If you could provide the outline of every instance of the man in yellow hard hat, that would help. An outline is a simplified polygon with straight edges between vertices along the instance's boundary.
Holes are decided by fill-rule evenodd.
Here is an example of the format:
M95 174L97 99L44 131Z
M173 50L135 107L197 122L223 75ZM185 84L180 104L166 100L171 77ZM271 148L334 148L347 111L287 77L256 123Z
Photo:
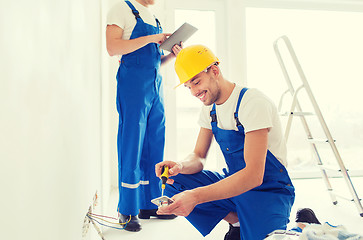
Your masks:
M192 95L200 99L204 103L199 120L200 130L193 153L181 162L165 161L156 165L156 175L160 177L161 169L166 164L169 168L170 177L165 193L175 201L168 206L159 209L158 214L172 214L184 216L205 236L223 219L230 223L230 228L225 237L226 240L240 239L249 240L261 240L269 233L277 229L286 229L295 195L295 191L285 167L286 163L286 146L282 133L281 124L274 103L257 89L248 89L230 82L224 78L219 67L219 60L210 49L202 45L193 45L181 50L176 59L175 69L180 81L180 85L184 84L190 91ZM223 153L228 169L223 169L224 174L203 169L207 154L214 136Z

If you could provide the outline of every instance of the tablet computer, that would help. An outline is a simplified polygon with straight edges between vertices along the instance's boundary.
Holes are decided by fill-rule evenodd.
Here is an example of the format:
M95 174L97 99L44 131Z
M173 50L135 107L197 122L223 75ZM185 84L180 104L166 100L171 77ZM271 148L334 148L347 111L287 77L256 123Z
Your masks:
M192 36L198 29L190 24L185 22L182 26L181 26L160 45L160 48L166 50L170 52L172 52L172 47L176 44L180 44L180 42L184 42Z

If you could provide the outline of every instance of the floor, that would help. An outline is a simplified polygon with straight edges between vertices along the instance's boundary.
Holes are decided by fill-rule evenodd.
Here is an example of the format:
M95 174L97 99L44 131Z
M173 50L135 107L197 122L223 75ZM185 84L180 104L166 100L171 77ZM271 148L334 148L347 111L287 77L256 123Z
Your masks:
M293 227L295 215L298 208L307 207L312 208L321 222L328 222L334 225L344 225L349 232L356 233L363 235L363 217L359 216L357 209L354 203L342 199L338 199L338 204L334 206L331 202L322 179L293 179L296 190L296 198L294 206L292 210L289 227ZM219 223L213 231L205 238L197 231L183 217L179 217L173 220L160 220L156 219L146 220L141 220L142 228L140 232L134 233L123 230L119 230L108 228L103 228L103 232L105 240L143 240L147 239L154 240L158 240L162 238L177 240L191 239L196 240L200 239L209 240L223 240L225 234L228 230L228 224L224 222ZM363 197L363 177L353 177L352 180L359 197ZM112 194L110 205L110 209L107 213L108 216L115 216L114 208L117 202L117 191ZM345 181L341 178L333 178L332 185L337 189L346 189ZM90 231L96 231L94 229Z

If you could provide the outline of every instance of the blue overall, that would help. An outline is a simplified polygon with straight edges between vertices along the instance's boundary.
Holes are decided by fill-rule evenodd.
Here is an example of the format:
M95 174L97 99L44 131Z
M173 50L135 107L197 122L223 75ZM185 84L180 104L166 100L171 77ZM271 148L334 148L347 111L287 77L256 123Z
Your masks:
M157 43L150 43L145 46L131 53L122 56L117 74L117 97L116 102L119 115L119 123L117 141L118 156L119 186L119 197L118 210L121 214L134 216L139 213L139 209L155 209L155 205L150 202L150 200L160 196L161 192L159 184L160 179L155 176L155 164L163 160L165 140L165 123L164 106L162 86L162 79L159 71L162 54ZM158 20L156 18L157 28L144 22L135 8L128 0L126 2L135 16L137 22L131 35L130 39L138 38L143 36L162 33L162 29Z
M285 168L275 156L268 150L266 160L264 177L262 185L240 195L227 199L204 203L197 205L186 219L205 237L229 212L237 212L240 224L241 240L259 240L264 239L267 234L277 229L286 229L289 219L291 208L295 197L294 188ZM172 196L182 191L212 184L221 180L243 169L246 165L244 158L244 140L245 138L244 129L238 119L238 111L241 100L244 94L247 89L245 87L240 93L235 114L236 123L238 127L238 131L221 129L217 127L217 118L214 104L211 113L211 122L213 134L223 153L229 170L223 169L225 174L204 170L198 173L189 175L180 174L172 178L175 180L174 185L168 185L166 189L166 195Z

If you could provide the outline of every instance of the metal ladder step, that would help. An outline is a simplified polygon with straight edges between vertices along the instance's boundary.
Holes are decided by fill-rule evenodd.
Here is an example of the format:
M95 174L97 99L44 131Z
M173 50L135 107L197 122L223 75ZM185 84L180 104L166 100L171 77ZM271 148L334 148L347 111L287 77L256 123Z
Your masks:
M320 139L312 138L308 138L308 141L311 143L329 143L329 140L327 139ZM335 138L333 141L336 142Z
M321 164L318 164L319 168L325 170L335 172L342 172L342 170L338 168L328 167ZM347 172L350 170L346 169Z
M280 113L281 116L287 116L291 115L296 116L306 116L315 115L314 113L310 112L283 112L285 113Z
M344 195L336 191L332 190L327 190L331 193L329 194L334 194L335 196L348 201L354 202L354 199L352 198L347 197ZM362 201L361 197L360 199L359 197L359 201ZM334 203L335 205L337 204L335 203Z

